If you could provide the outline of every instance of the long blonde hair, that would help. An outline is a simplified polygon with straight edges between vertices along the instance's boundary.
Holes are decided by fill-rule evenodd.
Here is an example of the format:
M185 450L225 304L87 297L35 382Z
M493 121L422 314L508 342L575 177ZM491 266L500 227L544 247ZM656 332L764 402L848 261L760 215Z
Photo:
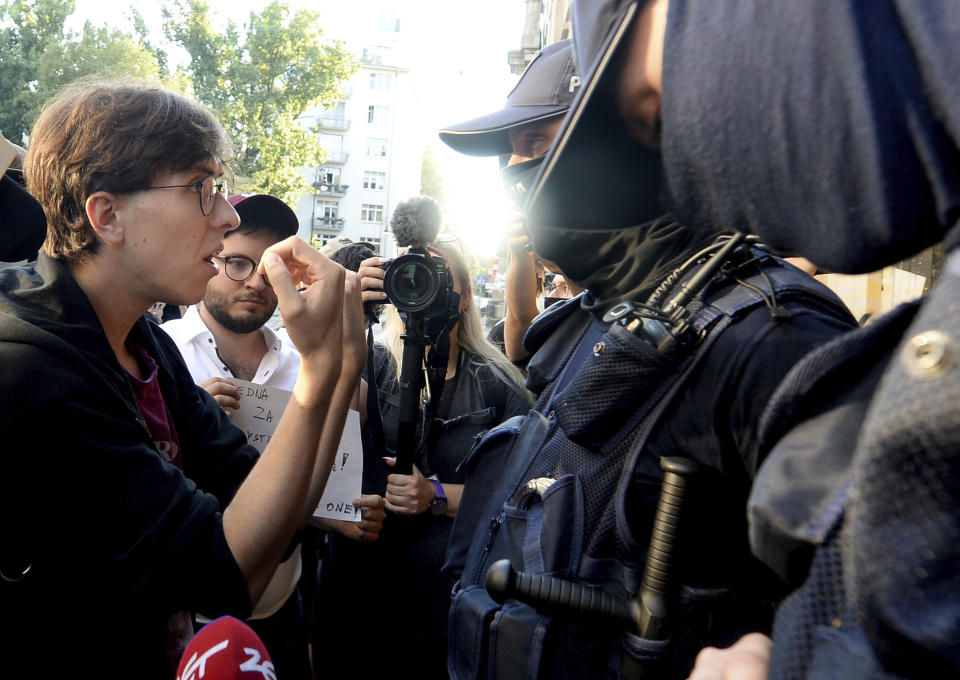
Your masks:
M497 376L518 389L526 391L523 376L517 367L497 348L486 339L481 319L473 298L470 272L464 257L456 247L444 244L430 247L443 256L461 288L461 309L457 326L457 341L460 347L476 356L491 368ZM404 329L402 321L395 307L388 304L383 326L382 340L395 358L398 370L402 362L403 342L401 335Z

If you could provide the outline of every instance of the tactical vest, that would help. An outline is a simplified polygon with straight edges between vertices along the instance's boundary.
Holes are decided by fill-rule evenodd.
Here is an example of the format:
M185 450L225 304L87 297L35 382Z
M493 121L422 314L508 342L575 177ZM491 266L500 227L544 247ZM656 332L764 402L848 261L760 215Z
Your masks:
M631 475L657 422L722 332L758 306L798 298L845 315L843 303L810 277L753 245L737 254L752 265L739 274L740 283L716 277L698 294L689 322L698 343L678 356L665 355L619 323L610 324L579 365L572 361L564 370L574 372L548 386L529 415L514 417L486 433L461 466L468 476L448 552L448 567L462 572L453 592L450 614L448 669L453 680L472 678L619 678L624 653L646 668L665 670L653 676L666 679L689 650L689 639L646 640L597 620L561 615L551 616L513 599L500 606L483 586L488 565L507 557L520 570L583 583L627 601L637 596L643 567L633 558L647 554L628 530L626 508ZM718 594L684 588L681 597L684 616L711 618ZM552 346L551 350L569 357L582 350L583 332L568 332L568 347Z

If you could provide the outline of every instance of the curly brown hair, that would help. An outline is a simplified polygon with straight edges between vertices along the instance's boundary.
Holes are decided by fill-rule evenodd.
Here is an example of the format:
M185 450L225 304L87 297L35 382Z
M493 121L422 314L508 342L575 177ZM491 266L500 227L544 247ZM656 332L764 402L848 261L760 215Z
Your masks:
M48 224L43 251L53 257L74 262L96 252L98 241L86 215L85 204L88 197L99 190L117 193L133 192L148 187L158 174L165 171L184 171L211 157L225 163L230 152L230 144L222 126L208 109L185 97L157 85L143 82L81 80L67 87L46 105L32 131L25 163L25 173L28 189L43 206Z

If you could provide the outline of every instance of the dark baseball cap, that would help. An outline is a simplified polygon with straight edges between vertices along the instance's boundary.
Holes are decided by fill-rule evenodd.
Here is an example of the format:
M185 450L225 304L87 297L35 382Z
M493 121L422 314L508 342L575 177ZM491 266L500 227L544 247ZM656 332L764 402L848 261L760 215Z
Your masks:
M227 200L237 211L242 221L246 219L256 219L262 221L267 220L280 226L284 232L285 236L293 236L297 234L299 229L299 221L292 209L283 201L276 197L264 194L242 193L229 196Z
M524 71L501 110L442 129L439 133L441 140L460 153L476 156L492 156L512 153L508 136L510 128L561 115L568 110L580 83L576 71L571 40L565 39L547 46L540 50Z
M660 199L662 172L660 152L643 145L627 134L615 107L615 92L621 68L616 54L645 0L576 0L572 6L573 34L577 65L582 81L554 144L546 156L525 205L525 216L537 242L537 228L555 228L579 231L614 231L648 222L664 213Z

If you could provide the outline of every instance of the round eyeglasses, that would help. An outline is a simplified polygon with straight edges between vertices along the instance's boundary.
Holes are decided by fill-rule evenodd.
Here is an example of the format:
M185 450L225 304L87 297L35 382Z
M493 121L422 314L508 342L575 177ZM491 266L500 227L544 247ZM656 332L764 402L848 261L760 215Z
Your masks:
M245 256L238 255L223 257L214 255L214 259L222 262L223 271L229 279L239 282L243 282L250 278L256 269L258 263ZM267 282L265 276L263 281Z
M217 180L210 175L203 180L188 184L176 185L168 185L147 187L143 190L163 189L174 188L191 188L199 194L201 213L204 216L208 216L212 213L215 206L217 196L220 195L227 199L227 186L225 181L221 180Z

